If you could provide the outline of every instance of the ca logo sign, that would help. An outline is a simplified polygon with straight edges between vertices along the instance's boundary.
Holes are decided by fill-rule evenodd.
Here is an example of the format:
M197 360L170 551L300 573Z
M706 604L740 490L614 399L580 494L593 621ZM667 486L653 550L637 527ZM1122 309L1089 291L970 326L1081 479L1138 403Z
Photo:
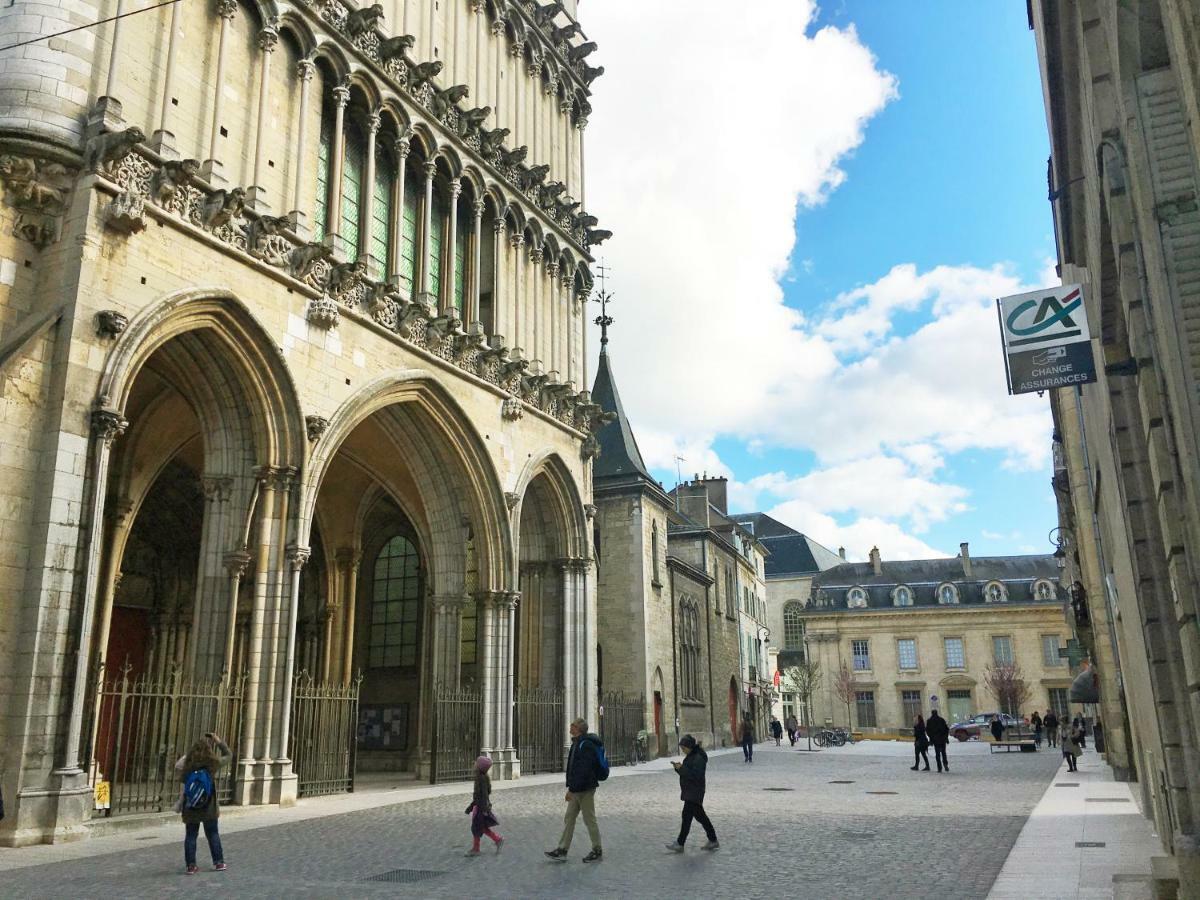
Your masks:
M1060 300L1052 294L1039 300L1030 299L1013 308L1005 322L1010 333L1017 336L1027 336L1044 332L1057 324L1062 328L1077 328L1076 322L1071 318L1071 313L1078 309L1082 302L1081 292L1077 289ZM1020 327L1017 323L1026 313L1037 308L1031 325Z

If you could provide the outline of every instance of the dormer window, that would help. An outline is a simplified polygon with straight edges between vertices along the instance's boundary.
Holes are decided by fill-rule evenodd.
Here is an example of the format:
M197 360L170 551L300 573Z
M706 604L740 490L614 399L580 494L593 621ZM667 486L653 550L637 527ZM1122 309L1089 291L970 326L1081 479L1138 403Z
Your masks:
M860 587L853 587L847 594L847 608L866 608L867 604L867 595L865 590Z
M892 595L894 605L898 607L905 607L913 605L913 597L911 589L906 586L902 585L895 588Z
M985 588L985 598L987 603L997 603L1006 602L1008 598L1007 590L1001 582L992 581Z
M1045 579L1040 579L1033 585L1033 595L1036 600L1045 601L1056 599L1056 592L1053 583Z
M954 605L959 603L959 595L957 587L951 583L944 583L938 587L937 596L939 604L944 605Z

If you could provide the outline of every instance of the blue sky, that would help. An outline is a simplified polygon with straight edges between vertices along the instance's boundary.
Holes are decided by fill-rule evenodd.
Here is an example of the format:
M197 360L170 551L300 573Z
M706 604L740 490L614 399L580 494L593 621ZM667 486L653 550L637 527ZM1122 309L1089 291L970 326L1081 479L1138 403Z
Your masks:
M787 209L771 198L755 208L730 195L730 220L763 222L752 246L774 250L755 265L709 253L694 258L714 287L724 279L770 334L730 339L731 359L719 353L725 331L714 329L709 351L721 358L688 378L676 373L687 357L656 367L643 361L640 332L661 325L686 332L703 280L679 298L667 286L689 277L681 268L671 283L619 240L624 231L655 233L645 205L618 204L619 218L602 217L617 233L609 258L621 296L636 307L616 305L613 351L618 379L653 472L669 486L675 482L674 455L683 455L684 476L705 467L731 476L736 504L774 511L828 544L844 542L859 559L877 542L885 557L955 550L969 540L974 554L1048 552L1047 533L1055 523L1048 462L1049 415L1046 400L1005 396L998 335L981 312L990 296L1049 283L1054 250L1045 177L1048 149L1036 56L1022 3L897 3L845 0L784 20L804 3L774 7L778 29L803 28L802 39L757 47L753 21L745 30L749 82L775 85L779 95L746 117L751 130L773 109L798 119L775 138L795 147L795 163L776 146L777 166L750 167L749 191L778 192L792 204L794 235L778 233ZM618 71L625 60L624 0L614 0L599 27ZM688 203L670 194L674 180L687 184L687 161L654 164L659 207ZM737 413L719 387L744 376L750 390L771 398L748 416ZM911 434L901 421L882 425L871 404L913 410ZM608 148L603 94L596 89L600 146ZM600 162L602 187L629 188L607 170ZM681 392L692 394L686 419L676 412ZM940 329L958 348L942 351L934 338ZM937 420L941 387L948 396L944 423ZM788 330L789 346L776 348L772 333ZM862 496L856 490L882 470L886 474ZM715 317L729 304L703 296ZM723 50L736 53L740 36L735 28ZM930 354L947 359L944 371L927 365ZM790 371L774 377L755 371L769 366ZM877 329L868 341L857 338L864 325ZM713 104L724 87L713 84ZM663 147L679 146L677 133Z

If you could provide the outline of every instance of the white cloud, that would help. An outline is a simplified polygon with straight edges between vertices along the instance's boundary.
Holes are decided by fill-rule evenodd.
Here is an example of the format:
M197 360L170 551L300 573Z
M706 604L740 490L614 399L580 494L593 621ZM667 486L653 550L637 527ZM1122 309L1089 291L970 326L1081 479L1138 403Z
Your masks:
M872 547L879 547L884 559L927 559L951 555L912 536L896 523L875 517L862 517L846 525L841 525L832 517L820 512L801 500L791 500L771 508L768 514L806 534L830 549L846 548L848 560L865 561Z

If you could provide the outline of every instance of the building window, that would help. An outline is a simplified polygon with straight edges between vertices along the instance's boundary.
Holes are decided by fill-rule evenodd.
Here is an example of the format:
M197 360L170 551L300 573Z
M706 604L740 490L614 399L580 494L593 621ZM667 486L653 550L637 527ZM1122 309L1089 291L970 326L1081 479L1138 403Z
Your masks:
M1056 592L1053 583L1048 580L1041 579L1034 583L1033 595L1035 599L1041 601L1056 600Z
M684 697L691 699L700 699L702 695L700 689L700 669L699 613L695 603L686 598L680 606L680 657L682 677L681 690Z
M365 167L366 145L360 129L351 121L347 121L345 125L344 152L341 191L341 219L339 231L340 236L346 240L356 257L360 246L363 179Z
M857 691L855 695L856 701L857 721L859 727L876 727L876 722L874 692L870 691Z
M897 641L898 650L899 668L902 670L914 670L918 668L917 649L915 639L901 639Z
M1066 726L1070 721L1069 692L1067 688L1050 688L1048 691L1050 708L1054 711L1062 726Z
M1043 661L1044 666L1049 667L1057 667L1065 665L1066 660L1059 655L1060 647L1060 637L1057 635L1042 635L1041 639L1042 643Z
M331 100L323 104L317 159L316 176L317 184L314 217L314 239L318 241L324 237L328 227L329 191L330 170L332 159L334 135L334 116Z
M368 663L371 668L392 667L411 667L417 663L420 588L419 559L415 546L406 538L398 535L387 542L380 551L374 564Z
M956 637L952 638L948 637L944 639L946 669L958 669L965 668L965 660L963 639Z
M985 598L987 602L992 603L1006 602L1008 598L1007 590L1002 583L993 581L986 586L985 591Z
M938 602L943 605L951 605L959 603L959 594L956 586L950 583L945 583L940 585L937 592Z
M652 584L655 586L661 586L659 564L659 534L657 522L652 522Z
M898 586L893 593L893 601L895 606L900 607L907 607L913 605L912 590L906 586Z
M1012 665L1014 661L1013 647L1012 638L1007 636L994 636L992 640L993 646L993 657L995 665Z
M904 725L907 726L915 722L916 716L922 713L922 698L920 690L901 690L901 696L904 719Z
M391 155L386 148L377 145L376 154L375 183L373 189L373 201L368 246L368 252L385 267L388 263L388 252L393 240L392 227L392 213L396 179L395 173L396 165Z
M865 590L860 587L853 587L847 594L847 606L850 608L865 608L867 605L867 595Z
M424 262L428 267L428 280L429 290L433 297L440 298L442 285L443 248L448 216L446 200L436 185L433 190L430 219L429 259Z
M853 667L855 671L866 671L871 669L871 665L868 640L853 640L852 646Z
M399 275L402 282L411 294L416 288L417 270L416 266L418 253L417 244L419 198L422 188L419 180L413 172L410 165L405 179L404 202L402 213L402 233L400 237L399 256Z
M726 594L725 598L726 614L728 618L733 619L735 615L736 594L735 589L734 574L727 566L725 570L726 586Z
M467 248L470 237L468 212L460 198L456 225L455 258L452 262L453 266L453 282L452 303L461 316L465 306L466 268Z
M790 650L802 649L804 644L805 626L801 613L801 604L797 601L790 601L784 605L783 617L784 629L784 648Z

